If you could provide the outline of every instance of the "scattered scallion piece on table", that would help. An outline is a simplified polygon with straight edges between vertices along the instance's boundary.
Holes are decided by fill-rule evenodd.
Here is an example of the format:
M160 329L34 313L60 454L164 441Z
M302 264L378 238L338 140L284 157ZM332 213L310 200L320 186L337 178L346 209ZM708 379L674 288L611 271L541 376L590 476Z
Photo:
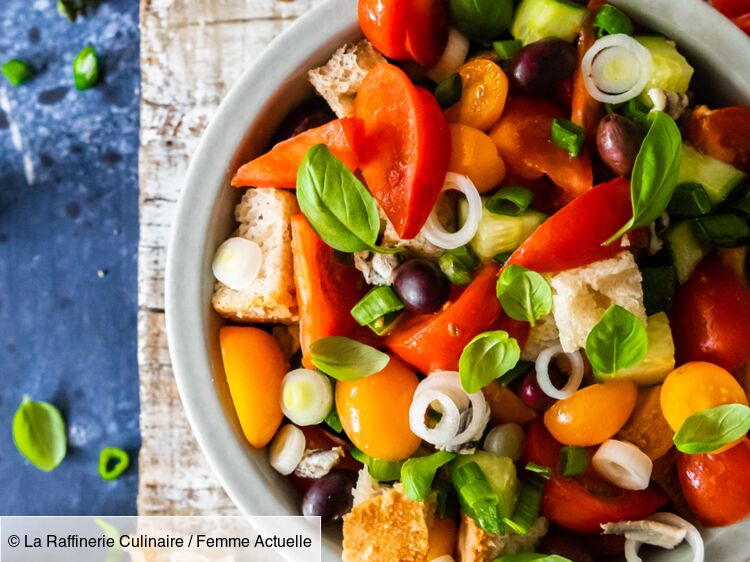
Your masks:
M616 7L606 3L597 13L593 22L593 27L596 32L598 37L600 38L606 35L621 34L632 35L634 31L634 27L628 16Z
M578 157L583 147L585 139L583 129L577 125L563 118L553 118L550 134L550 138L555 145L564 150L572 157Z
M32 401L25 396L14 416L12 427L13 438L16 446L20 453L39 469L46 472L54 470L63 460L67 451L67 443L66 426L58 409L50 403Z
M76 89L81 90L89 89L95 86L99 79L99 62L95 47L88 45L78 54L73 63L73 72L74 82Z
M57 0L57 12L71 21L75 21L79 16L84 15L88 10L98 4L100 0Z
M3 74L11 85L17 86L25 82L31 78L32 74L31 68L25 61L13 58L2 65L1 70Z
M460 74L456 73L453 73L438 84L435 90L435 97L442 109L446 109L459 101L462 95L462 80Z
M130 463L130 458L127 452L119 448L106 448L101 451L99 459L99 463L98 467L101 478L106 481L111 481L117 479L128 467Z

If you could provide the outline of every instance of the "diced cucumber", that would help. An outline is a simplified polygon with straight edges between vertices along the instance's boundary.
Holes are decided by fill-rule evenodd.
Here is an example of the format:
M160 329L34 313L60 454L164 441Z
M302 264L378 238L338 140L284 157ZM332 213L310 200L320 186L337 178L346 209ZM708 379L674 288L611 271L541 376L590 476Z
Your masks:
M693 182L702 185L714 206L724 201L735 188L747 177L745 173L722 161L705 154L699 152L689 145L683 144L680 169L678 183Z
M522 0L518 7L510 30L514 38L522 41L524 45L543 39L552 37L571 42L576 38L587 14L586 7L567 0Z
M664 235L664 239L667 241L679 283L682 284L688 279L700 261L708 254L710 247L699 239L695 233L692 219L677 223L669 228Z
M650 51L653 61L651 75L639 99L650 107L654 106L647 94L650 89L656 88L683 94L687 92L694 70L683 56L678 52L675 42L660 36L637 36L636 40Z
M470 245L480 260L484 263L490 262L496 255L513 251L522 244L547 217L543 214L537 211L529 209L516 216L498 215L487 210L483 204L482 215L477 232ZM464 222L468 213L468 204L465 199L459 202L459 217L460 225Z
M452 474L462 466L475 461L478 465L498 499L497 507L499 518L511 517L517 500L519 484L515 466L511 458L484 451L479 451L471 455L460 455L451 465Z
M627 379L640 386L648 386L661 383L675 367L675 349L669 319L663 311L648 318L647 328L648 340L648 350L646 356L639 364L627 369L620 370L615 375L607 375L595 374L596 378L600 382L611 379Z

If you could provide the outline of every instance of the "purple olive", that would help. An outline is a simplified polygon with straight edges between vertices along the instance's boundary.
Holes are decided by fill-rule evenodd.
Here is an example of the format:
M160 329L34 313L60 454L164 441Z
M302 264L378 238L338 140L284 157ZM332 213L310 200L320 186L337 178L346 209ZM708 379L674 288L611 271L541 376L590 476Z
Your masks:
M353 502L352 491L356 483L356 476L352 471L338 470L331 473L314 481L303 497L302 506L302 512L304 516L320 516L323 522L339 520L351 510Z
M394 289L408 311L416 313L432 313L438 311L449 298L450 290L450 282L435 263L422 259L412 259L399 266L395 273Z
M274 134L271 145L288 139L308 130L322 125L336 118L335 114L331 110L326 102L321 97L315 97L304 102L287 115L279 126Z
M539 95L547 93L557 84L571 75L575 70L577 63L577 51L572 45L560 39L550 38L531 43L520 49L513 58L510 66L512 83L515 89L526 95Z
M535 372L531 370L524 378L519 391L519 395L528 406L537 411L546 411L555 401L544 393L538 385Z
M595 558L588 550L581 536L565 531L553 530L545 536L540 546L540 552L547 554L553 554L564 557L574 562L594 562Z
M630 176L635 160L645 135L640 127L630 119L617 114L609 114L600 120L597 129L597 149L602 160L617 176Z

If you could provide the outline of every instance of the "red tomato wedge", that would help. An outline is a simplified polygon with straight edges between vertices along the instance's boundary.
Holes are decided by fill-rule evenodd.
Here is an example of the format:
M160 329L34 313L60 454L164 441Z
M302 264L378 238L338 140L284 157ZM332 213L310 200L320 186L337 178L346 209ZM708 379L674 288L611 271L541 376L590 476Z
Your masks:
M750 109L738 107L728 107L712 110L705 106L697 106L691 113L685 128L685 140L694 146L699 151L729 163L745 172L750 173L750 117Z
M572 198L576 197L591 189L593 185L593 175L591 161L585 148L577 158L569 157L567 152L553 144L550 139L550 132L553 118L562 117L562 113L552 104L542 99L518 97L511 100L507 103L502 116L490 133L508 169L526 178L534 179L546 174Z
M416 324L410 323L399 329L387 338L386 346L402 359L424 374L437 370L458 370L458 361L465 346L478 334L493 328L502 315L502 309L495 295L497 276L499 269L496 265L491 264L484 267L472 282L455 301L451 302L441 311L427 317Z
M571 202L544 222L512 255L507 263L520 265L538 272L551 273L583 266L594 262L612 257L623 250L619 239L606 246L601 244L619 230L632 216L632 211L629 180L618 178L594 188Z
M350 311L366 292L367 288L361 275L354 267L341 264L334 259L333 250L320 239L301 213L292 217L292 246L295 280L300 318L300 338L304 365L309 368L314 368L309 357L309 346L320 338L331 336L347 336L366 341L372 339L369 329L360 327L352 317Z
M750 0L711 0L710 3L714 8L729 18L735 18L744 14L750 12Z
M409 7L409 0L358 0L358 18L360 26L366 38L372 43L374 47L387 57L399 60L406 60L410 58L406 46L406 39L407 11Z
M325 144L336 157L348 168L353 171L358 167L357 152L362 131L362 124L357 118L344 118L334 120L322 126L309 130L277 144L267 153L245 164L238 171L231 182L234 187L252 186L256 187L295 188L298 169L309 149L316 144Z
M430 68L437 63L445 49L448 37L448 16L441 0L410 0L406 26L406 49L414 60L426 68Z
M373 68L365 78L355 100L355 115L364 122L364 135L359 154L359 165L368 188L385 212L401 238L410 239L418 234L435 204L442 189L450 157L451 150L449 129L441 110L434 97L425 90L414 85L403 71L391 64L383 63Z
M750 12L749 12L732 19L733 23L739 27L743 31L748 35L750 35Z
M606 113L604 105L593 98L586 89L581 68L581 62L585 54L591 47L597 39L596 33L593 28L593 21L596 11L590 4L589 11L579 35L577 48L578 54L578 62L573 77L571 105L571 121L584 129L585 136L589 150L596 151L596 133L599 122Z
M750 359L750 331L747 326L750 315L750 292L730 268L715 257L711 256L701 262L687 281L676 291L670 316L678 362L707 361L733 372Z

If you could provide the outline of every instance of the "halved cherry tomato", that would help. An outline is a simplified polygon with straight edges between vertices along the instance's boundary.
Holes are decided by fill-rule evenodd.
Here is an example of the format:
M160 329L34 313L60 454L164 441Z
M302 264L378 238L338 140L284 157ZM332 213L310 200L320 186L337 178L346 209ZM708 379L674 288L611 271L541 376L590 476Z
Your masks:
M710 3L714 8L726 16L731 19L746 13L750 12L750 0L711 0Z
M712 110L705 106L697 106L691 113L685 128L685 140L691 144L699 151L731 164L750 174L750 137L747 133L750 128L750 110L739 107L728 107Z
M488 135L478 129L458 123L449 124L451 139L451 154L449 166L449 171L468 176L472 181L479 192L483 193L496 187L502 182L506 172L505 165L500 157L494 144Z
M578 54L578 62L573 77L571 103L571 121L584 129L585 137L590 151L596 151L596 135L599 122L606 113L604 105L591 96L585 86L581 62L586 53L597 39L596 33L593 28L593 20L598 9L593 9L590 3L589 11L579 34L577 50Z
M526 267L538 272L556 272L583 266L593 262L609 258L622 251L620 240L616 240L611 244L606 246L601 244L631 219L632 213L629 181L623 178L619 178L598 186L574 200L544 222L513 254L508 262Z
M634 408L637 397L637 386L628 380L615 380L601 384L595 384L576 391L569 398L557 401L544 415L544 422L547 429L556 440L567 445L582 447L598 445L615 435L627 421Z
M459 70L462 81L462 95L460 100L445 111L446 118L452 123L461 123L484 131L489 129L495 124L502 114L506 103L509 85L508 78L500 67L492 61L485 59L474 59L464 64Z
M355 446L371 457L392 461L404 459L412 455L421 444L421 439L411 432L409 420L409 409L419 381L415 373L395 358L391 358L387 366L378 373L356 381L339 381L336 385L336 407L344 430Z
M451 150L448 127L435 98L424 89L414 86L406 74L394 65L383 63L373 68L365 78L355 100L355 115L364 121L365 133L359 156L360 168L368 188L384 210L401 238L410 239L418 234L434 206L443 187Z
M450 301L441 311L427 317L416 324L408 324L398 328L386 339L386 346L398 356L421 372L427 374L435 370L458 370L458 362L463 349L476 335L490 329L501 316L502 310L499 302L495 294L498 268L494 263L484 267L472 282L454 302Z
M704 525L712 527L730 525L750 515L750 442L747 438L724 452L707 454L678 454L678 471L681 489L690 508Z
M333 250L320 239L301 213L292 217L292 250L294 266L295 283L300 315L300 339L304 365L309 368L314 368L309 357L309 348L311 344L321 338L329 336L348 336L366 340L372 338L367 328L363 328L356 323L350 313L351 309L361 298L367 290L361 275L355 268L339 263L334 259Z
M408 60L409 56L406 46L406 31L408 0L358 0L358 18L360 26L366 38L372 43L375 48L388 57L399 60Z
M442 0L410 0L407 14L406 27L406 49L415 61L426 68L430 68L438 62L446 47L448 35L448 18Z
M701 262L686 283L677 289L672 305L671 322L678 363L690 361L708 361L732 372L750 360L750 331L747 324L750 313L750 290L736 277L731 269L714 256L710 256Z
M748 35L750 35L750 12L749 12L732 19L733 23Z
M549 102L540 99L518 97L508 102L500 120L491 131L490 135L507 167L522 176L532 180L546 174L572 198L577 197L590 190L593 185L593 175L591 161L585 148L578 157L572 157L564 150L553 144L550 138L552 120L557 117L562 117L562 113Z
M336 157L350 170L355 170L358 165L357 153L363 128L361 121L355 118L345 118L334 120L324 125L304 132L290 139L280 142L265 154L243 165L232 179L232 185L236 187L249 186L259 187L292 188L296 186L297 171L309 149L316 144L325 144Z

